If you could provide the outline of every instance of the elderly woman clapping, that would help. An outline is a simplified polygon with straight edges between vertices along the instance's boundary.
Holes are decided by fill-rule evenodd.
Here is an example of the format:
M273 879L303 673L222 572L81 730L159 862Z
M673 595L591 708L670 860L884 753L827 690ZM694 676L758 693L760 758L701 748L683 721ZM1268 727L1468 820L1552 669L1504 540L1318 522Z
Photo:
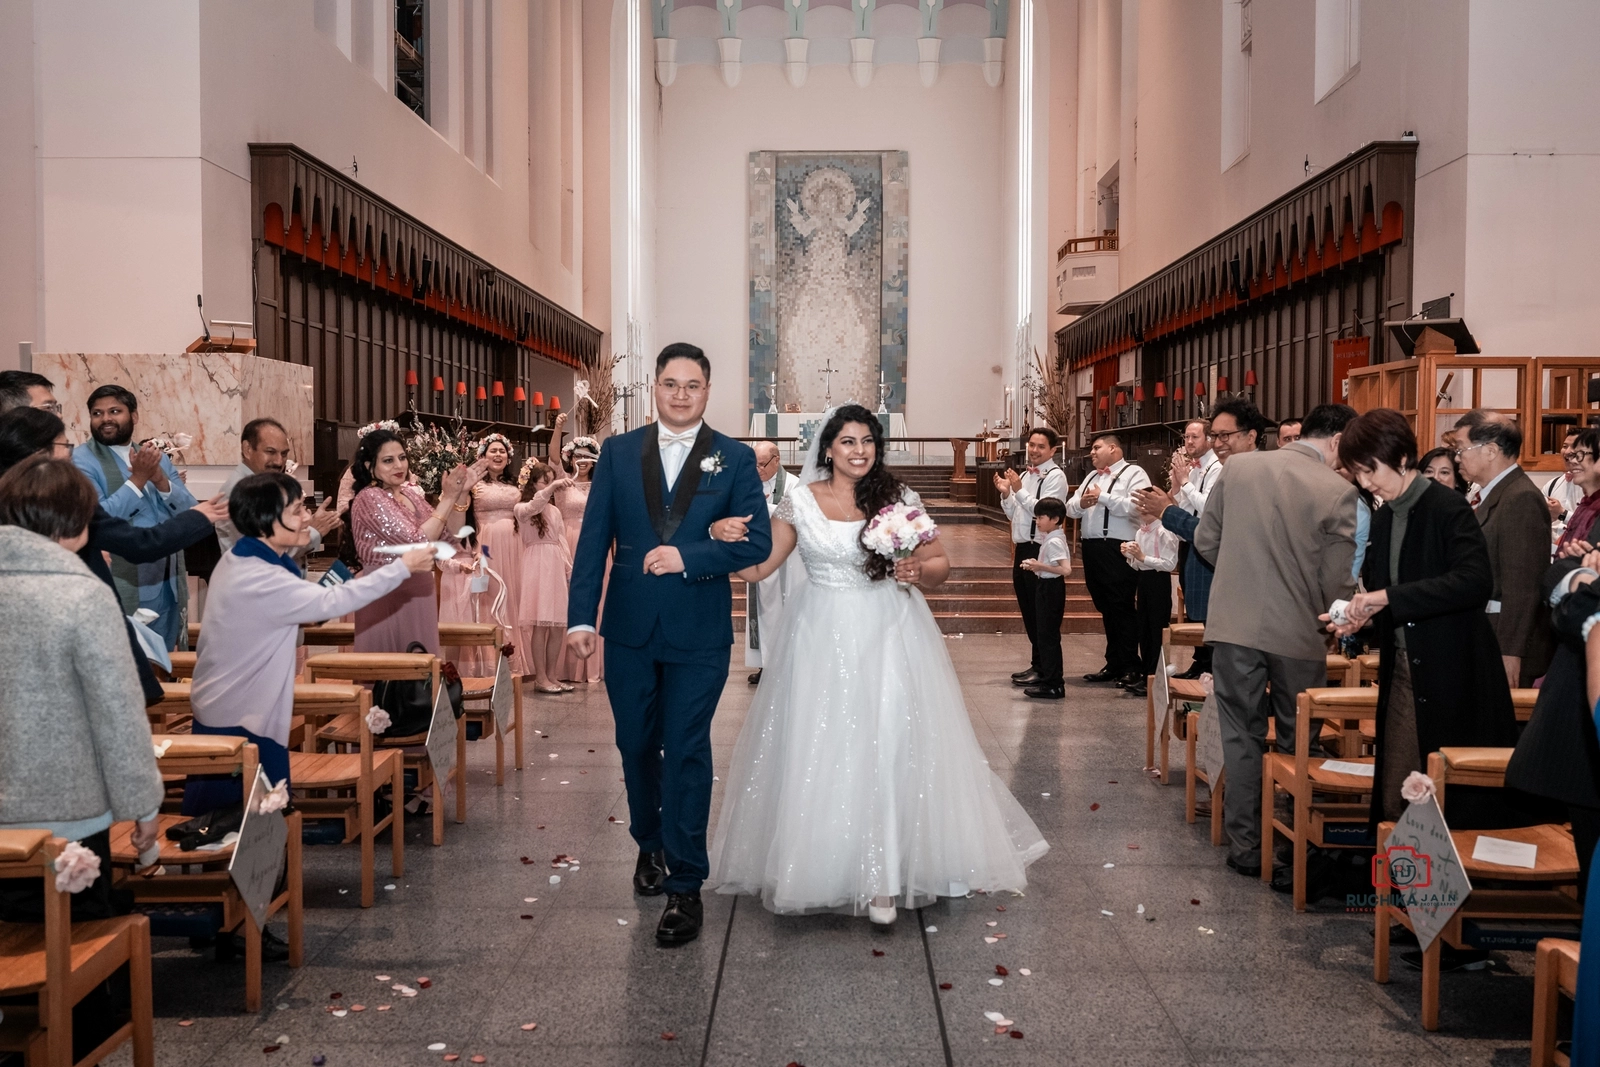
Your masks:
M274 783L289 777L287 748L294 697L295 653L299 625L340 617L395 590L412 575L431 571L434 557L432 548L416 549L339 586L323 586L305 580L289 552L309 542L311 523L300 483L286 474L269 472L246 477L235 486L229 500L229 517L242 536L229 553L223 556L211 579L191 691L195 733L242 735L258 745L262 769ZM237 779L191 784L185 800L185 811L194 814L240 800Z

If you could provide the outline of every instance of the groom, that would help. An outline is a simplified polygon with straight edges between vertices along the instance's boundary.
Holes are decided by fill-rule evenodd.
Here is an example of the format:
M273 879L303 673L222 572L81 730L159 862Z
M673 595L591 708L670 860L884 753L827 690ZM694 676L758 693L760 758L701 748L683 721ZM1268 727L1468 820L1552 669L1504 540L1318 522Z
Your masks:
M614 716L631 817L630 831L640 849L633 882L638 895L670 894L655 935L660 945L679 945L696 939L704 918L699 889L710 870L706 844L712 786L711 720L729 672L732 634L730 573L765 561L771 550L770 523L752 449L713 430L702 421L709 391L710 363L698 347L680 342L666 347L656 360L654 399L659 422L606 440L595 469L570 581L568 647L580 659L592 654L607 553L615 548L604 614L606 684ZM712 523L737 516L749 524L745 540L728 542L711 538Z

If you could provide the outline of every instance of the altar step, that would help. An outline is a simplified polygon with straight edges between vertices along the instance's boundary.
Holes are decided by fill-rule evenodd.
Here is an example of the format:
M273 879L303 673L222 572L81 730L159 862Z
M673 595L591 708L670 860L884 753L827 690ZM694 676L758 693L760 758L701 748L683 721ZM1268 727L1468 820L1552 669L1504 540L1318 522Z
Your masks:
M953 567L951 578L937 590L925 596L943 633L994 633L1021 634L1026 632L1014 595L1009 567L996 566ZM1062 633L1087 634L1103 632L1101 616L1096 612L1082 579L1067 579L1067 601L1062 628ZM734 631L743 633L745 620L745 584L734 579L733 586Z

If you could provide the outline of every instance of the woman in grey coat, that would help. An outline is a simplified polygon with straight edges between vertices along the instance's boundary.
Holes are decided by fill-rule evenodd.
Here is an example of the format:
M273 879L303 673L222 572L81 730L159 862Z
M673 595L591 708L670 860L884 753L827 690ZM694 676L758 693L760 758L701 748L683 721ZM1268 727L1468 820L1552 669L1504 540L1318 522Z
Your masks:
M74 918L111 914L109 832L113 820L137 820L133 843L142 850L156 842L162 790L141 691L116 597L75 554L84 543L97 500L93 488L69 461L34 456L0 475L0 602L4 607L6 641L0 643L0 829L41 828L70 841L80 841L101 859L100 881L75 897ZM23 919L39 908L38 882L29 887L0 885L0 918Z

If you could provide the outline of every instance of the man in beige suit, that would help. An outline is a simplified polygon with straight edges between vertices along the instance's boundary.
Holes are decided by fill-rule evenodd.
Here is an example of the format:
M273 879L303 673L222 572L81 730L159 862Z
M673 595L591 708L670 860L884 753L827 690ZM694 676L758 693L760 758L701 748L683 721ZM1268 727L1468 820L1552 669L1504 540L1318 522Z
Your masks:
M1227 784L1224 815L1230 842L1229 868L1249 876L1260 876L1262 759L1266 741L1268 683L1279 751L1293 751L1296 698L1305 689L1326 683L1326 635L1319 617L1333 601L1351 595L1357 489L1334 472L1340 435L1356 412L1348 406L1331 404L1315 407L1304 419L1301 439L1278 449L1233 456L1210 496L1195 533L1194 548L1215 567L1205 638L1214 647L1213 672Z

